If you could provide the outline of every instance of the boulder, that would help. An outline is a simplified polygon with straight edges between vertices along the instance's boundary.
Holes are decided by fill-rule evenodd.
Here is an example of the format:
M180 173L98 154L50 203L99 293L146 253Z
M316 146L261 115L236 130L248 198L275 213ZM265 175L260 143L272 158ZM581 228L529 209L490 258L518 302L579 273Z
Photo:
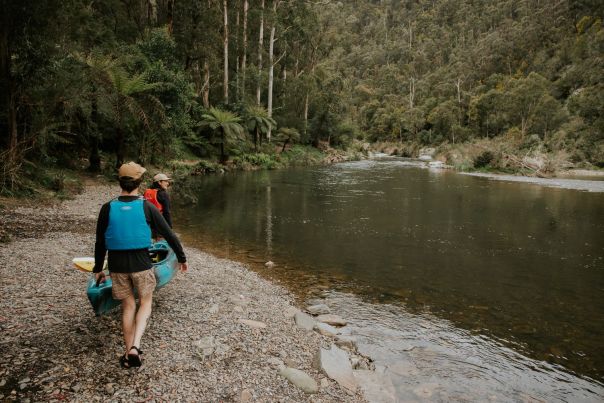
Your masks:
M328 314L330 313L330 309L327 305L323 304L315 304L317 305L313 305L306 307L307 311L312 315L317 315Z
M294 316L295 324L296 322L297 326L303 329L308 330L313 330L315 323L316 323L314 319L310 316L302 312L297 312Z
M338 329L326 323L319 322L315 324L314 329L319 333L325 336L331 337L335 337L338 333Z
M355 337L354 336L344 335L338 334L336 337L335 344L341 347L345 347L351 349L353 349L356 345L357 341Z
M352 368L347 353L333 344L329 350L320 348L317 354L315 364L318 368L320 370L343 387L352 392L355 392L357 388L357 382L354 376Z
M304 392L308 394L313 394L318 392L318 386L316 381L303 371L297 369L291 368L284 368L279 371L280 375L287 379L293 384Z
M317 321L329 324L335 326L345 326L348 322L344 319L337 315L331 314L325 314L323 315L319 315L316 319Z

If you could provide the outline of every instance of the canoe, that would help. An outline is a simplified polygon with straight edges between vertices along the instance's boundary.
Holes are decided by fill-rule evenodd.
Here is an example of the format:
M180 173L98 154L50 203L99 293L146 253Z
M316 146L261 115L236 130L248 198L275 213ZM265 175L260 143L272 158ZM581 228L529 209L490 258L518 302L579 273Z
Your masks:
M153 262L153 270L157 281L156 290L160 289L170 282L175 277L178 270L178 263L176 255L166 242L162 240L154 244L149 250L150 256ZM107 276L105 282L97 285L93 274L87 284L87 295L94 311L97 316L102 315L108 312L119 305L120 301L112 298L112 284L111 277Z

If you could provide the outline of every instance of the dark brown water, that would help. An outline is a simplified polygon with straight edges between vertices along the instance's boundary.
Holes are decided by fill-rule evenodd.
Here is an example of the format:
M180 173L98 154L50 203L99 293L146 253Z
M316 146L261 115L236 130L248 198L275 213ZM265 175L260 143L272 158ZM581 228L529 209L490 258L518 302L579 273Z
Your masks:
M318 288L346 292L328 295L357 295L358 304L341 304L346 315L364 319L356 324L359 334L372 328L369 338L378 344L380 332L373 334L384 316L389 318L389 327L405 334L407 348L411 339L428 342L422 332L409 331L428 321L436 328L445 328L457 354L474 356L485 369L482 385L491 389L487 380L508 385L516 372L526 378L517 393L548 400L567 400L603 397L604 360L604 194L544 187L532 184L503 182L411 167L403 160L349 162L329 167L205 177L198 182L198 205L178 211L178 228L189 242L223 256L252 263L266 274L306 293ZM385 343L393 352L405 353L395 339ZM269 272L260 264L271 259L279 265ZM340 297L331 301L334 306L350 297ZM443 347L441 342L430 341L431 345ZM468 383L466 388L474 390L476 385ZM479 346L468 340L480 340Z

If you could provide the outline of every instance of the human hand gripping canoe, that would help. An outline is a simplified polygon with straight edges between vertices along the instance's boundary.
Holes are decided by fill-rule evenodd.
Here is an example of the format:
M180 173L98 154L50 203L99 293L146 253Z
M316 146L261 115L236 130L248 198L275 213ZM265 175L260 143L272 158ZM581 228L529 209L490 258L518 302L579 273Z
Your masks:
M179 264L179 268L180 272L184 273L185 272L188 270L188 263L186 262Z

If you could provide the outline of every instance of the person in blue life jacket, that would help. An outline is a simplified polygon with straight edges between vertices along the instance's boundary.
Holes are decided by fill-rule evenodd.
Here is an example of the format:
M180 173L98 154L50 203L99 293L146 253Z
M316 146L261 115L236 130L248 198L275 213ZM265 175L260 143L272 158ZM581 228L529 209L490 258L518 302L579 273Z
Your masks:
M112 281L112 297L121 301L122 311L122 326L125 350L119 361L123 368L137 367L142 365L141 341L152 309L152 298L156 283L148 250L151 245L152 230L161 235L175 252L182 272L187 272L188 266L183 249L178 239L158 209L139 195L139 189L145 169L132 161L121 166L118 173L121 192L120 196L103 205L99 214L96 231L95 254L95 265L93 269L97 282L103 282L105 275L102 271L106 253L108 252L108 267ZM134 294L135 287L140 300L138 311Z

